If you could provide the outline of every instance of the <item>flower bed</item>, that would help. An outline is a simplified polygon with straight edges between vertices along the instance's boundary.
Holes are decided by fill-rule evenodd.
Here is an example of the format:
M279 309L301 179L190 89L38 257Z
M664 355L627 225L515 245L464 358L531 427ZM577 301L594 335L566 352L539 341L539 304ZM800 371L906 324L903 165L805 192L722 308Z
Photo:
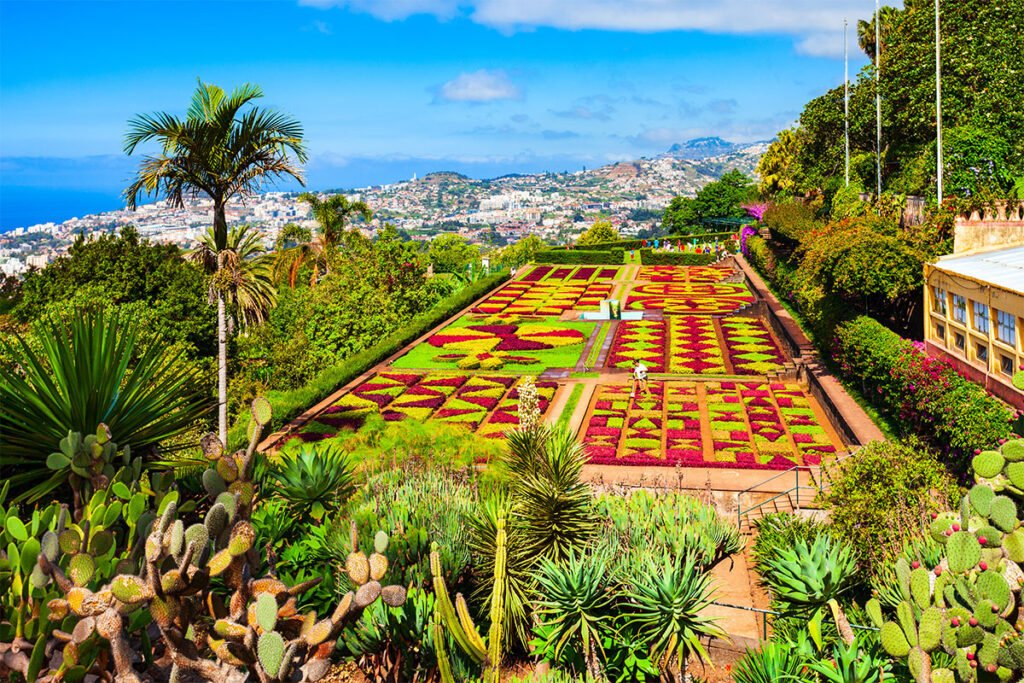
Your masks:
M626 309L631 310L662 310L667 314L713 314L722 315L736 312L745 306L753 303L754 298L745 285L738 283L659 283L634 286L627 300Z
M574 282L554 281L550 278L540 282L527 282L517 281L509 284L477 306L473 312L484 314L501 314L558 316L569 309L598 310L600 301L609 297L613 286L608 282Z
M785 361L782 351L763 322L755 318L729 317L719 321L725 343L727 354L735 374L744 375L762 375L776 372L781 369Z
M669 318L670 341L669 352L669 372L679 374L725 374L727 371L715 328L715 320L707 316L674 316Z
M809 398L798 385L787 383L743 382L665 382L651 381L651 398L643 395L630 399L628 385L604 385L598 387L582 437L591 462L597 464L646 465L670 465L780 470L803 464L819 464L822 457L836 452L838 444L833 442L829 432L817 420Z
M312 441L330 437L345 429L358 427L370 413L379 412L388 422L412 418L419 420L431 419L459 424L488 437L499 437L507 429L518 424L518 378L510 376L433 373L426 374L381 372L353 389L319 415L299 435L303 440ZM546 411L558 385L554 381L541 380L536 382L542 414Z
M720 266L698 266L648 265L641 267L637 280L658 283L709 283L720 282L734 273L732 268Z
M563 322L552 319L513 316L482 318L471 316L464 316L415 347L393 363L393 367L415 369L446 369L521 370L542 371L548 367L571 368L575 366L596 324L592 322Z
M665 368L664 360L666 340L665 335L665 326L663 321L639 320L637 321L623 321L619 323L606 362L606 367L619 368L631 368L635 359L639 360L653 372L663 372Z

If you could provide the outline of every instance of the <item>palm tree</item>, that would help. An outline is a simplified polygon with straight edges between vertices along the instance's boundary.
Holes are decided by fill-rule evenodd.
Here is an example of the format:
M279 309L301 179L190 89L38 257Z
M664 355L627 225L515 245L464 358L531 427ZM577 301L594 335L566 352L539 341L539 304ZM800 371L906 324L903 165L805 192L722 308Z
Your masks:
M364 201L349 201L343 194L334 195L322 200L313 193L305 192L297 199L310 205L313 217L320 226L319 233L315 238L311 236L302 239L304 228L291 224L283 228L278 238L278 245L283 247L289 243L294 245L279 250L277 267L279 275L287 273L289 284L293 288L300 268L308 261L312 266L310 285L314 286L322 273L327 274L330 269L330 255L336 251L346 231L346 226L355 218L362 218L365 222L372 219L372 210Z
M134 180L124 192L128 208L135 209L141 195L163 195L171 206L183 207L186 198L208 197L213 203L213 224L209 246L215 254L227 248L229 235L226 217L226 204L234 197L259 191L266 182L288 177L304 182L296 163L305 163L307 157L301 124L285 114L252 105L264 95L259 87L245 83L228 94L220 88L200 81L184 120L166 112L138 115L130 121L124 147L126 154L131 155L140 144L155 141L160 144L159 154L144 156ZM219 402L218 421L220 438L227 443L227 380L226 359L227 323L223 287L217 287L219 366L218 391Z
M857 20L857 33L858 45L867 56L873 61L875 57L876 34L875 29L875 18L873 14L869 20ZM880 50L884 50L889 34L900 10L890 6L883 6L879 8L881 39Z

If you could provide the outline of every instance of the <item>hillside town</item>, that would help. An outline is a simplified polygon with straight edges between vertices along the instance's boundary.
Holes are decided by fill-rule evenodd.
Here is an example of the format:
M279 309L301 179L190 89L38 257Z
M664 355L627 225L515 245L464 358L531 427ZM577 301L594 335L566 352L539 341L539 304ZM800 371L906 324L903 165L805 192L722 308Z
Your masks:
M371 235L386 224L393 225L414 240L426 241L443 232L456 232L477 245L504 246L532 233L553 244L576 238L599 218L608 219L622 236L634 236L652 224L674 195L693 196L699 189L728 170L737 169L751 176L767 143L742 146L706 138L675 145L667 154L573 172L507 176L486 180L473 179L457 173L439 172L400 182L350 190L329 190L325 194L344 193L352 199L365 201L374 211L374 219L360 228ZM198 197L179 209L162 201L141 205L134 211L125 209L21 228L0 234L0 274L18 277L32 268L41 268L68 250L75 238L114 231L132 223L144 238L190 248L208 226L212 201ZM297 200L299 193L276 191L233 200L227 207L227 220L233 224L247 223L261 227L268 246L276 239L278 230L289 222L314 227L308 205Z

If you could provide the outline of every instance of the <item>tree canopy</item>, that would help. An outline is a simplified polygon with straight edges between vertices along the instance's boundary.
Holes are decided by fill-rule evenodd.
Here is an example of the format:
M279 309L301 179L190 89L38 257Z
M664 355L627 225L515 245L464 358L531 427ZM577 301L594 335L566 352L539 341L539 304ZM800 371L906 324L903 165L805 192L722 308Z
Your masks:
M576 242L576 246L583 247L594 244L616 241L620 239L619 233L615 230L610 221L606 220L596 220L592 226L579 236Z

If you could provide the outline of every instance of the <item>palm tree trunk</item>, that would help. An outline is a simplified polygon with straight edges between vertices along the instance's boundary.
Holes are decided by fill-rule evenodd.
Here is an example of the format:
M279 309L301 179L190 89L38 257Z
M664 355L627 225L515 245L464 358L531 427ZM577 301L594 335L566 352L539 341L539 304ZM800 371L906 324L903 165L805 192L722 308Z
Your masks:
M227 421L227 328L225 299L223 293L217 292L218 345L218 432L223 445L227 448L227 434L228 430Z

